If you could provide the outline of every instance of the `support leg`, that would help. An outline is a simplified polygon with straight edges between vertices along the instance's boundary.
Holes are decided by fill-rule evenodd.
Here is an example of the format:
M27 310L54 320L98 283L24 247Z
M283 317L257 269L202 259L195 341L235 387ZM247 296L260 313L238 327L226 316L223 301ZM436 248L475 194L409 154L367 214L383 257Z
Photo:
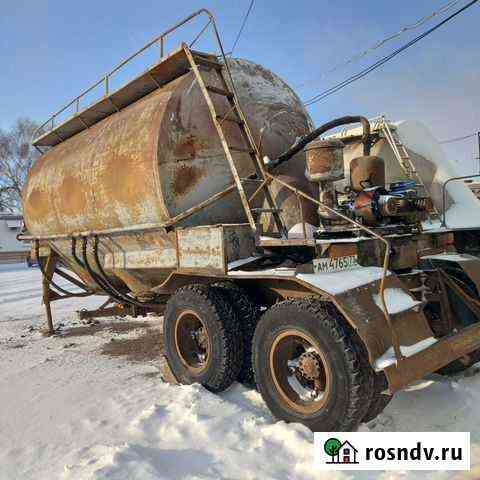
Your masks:
M57 258L56 253L51 250L46 262L45 267L45 275L42 279L43 297L43 302L45 306L46 313L47 327L45 331L45 335L53 335L55 332L52 315L51 308L52 292L51 292L49 283L53 276L57 262ZM40 257L37 261L41 261Z
M44 277L42 282L43 286L43 302L45 306L46 313L47 327L45 334L49 335L53 335L55 333L54 329L51 309L50 296L50 290L48 282Z

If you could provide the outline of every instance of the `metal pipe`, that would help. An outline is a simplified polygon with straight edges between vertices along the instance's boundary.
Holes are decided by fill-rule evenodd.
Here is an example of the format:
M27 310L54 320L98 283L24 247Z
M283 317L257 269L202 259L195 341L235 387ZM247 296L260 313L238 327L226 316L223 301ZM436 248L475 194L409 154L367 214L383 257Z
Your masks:
M86 269L90 275L92 279L103 292L108 296L112 298L119 303L123 303L123 300L108 289L108 287L96 274L91 268L86 255L86 249L85 247L84 259L84 263L79 259L76 253L76 238L72 238L72 255L79 267L85 270Z
M369 120L362 116L345 116L333 120L322 125L305 136L296 143L288 150L282 154L275 160L271 164L273 169L274 168L287 161L304 148L308 144L327 131L340 126L355 123L361 123L363 128L362 140L364 148L363 154L366 156L370 154L371 144L370 135L371 129Z
M120 295L117 295L115 291L111 290L107 284L94 272L88 260L87 249L87 243L88 239L84 236L82 243L82 248L83 264L76 255L74 257L77 262L83 268L87 270L91 277L104 292L110 297L115 299L119 303L123 303L124 301ZM72 250L76 243L76 239L72 239Z
M140 302L126 294L124 294L115 288L115 287L110 281L101 263L98 252L99 239L97 235L94 238L93 252L96 266L101 275L102 279L113 292L132 305L142 308L150 309L155 311L162 305L153 303L146 303ZM88 239L85 239L85 245L88 241Z
M447 228L446 221L446 185L452 181L460 180L464 180L472 178L480 177L480 174L472 174L474 175L460 176L456 177L452 177L445 181L442 187L442 220L441 227Z
M116 296L120 298L125 302L139 306L141 304L134 299L127 295L119 291L109 280L107 275L102 266L98 253L98 239L97 235L94 239L93 253L95 264L97 268L100 273L100 275L95 274L106 286L109 291L113 292ZM84 255L87 264L87 259L86 254L88 243L88 238L84 236L83 243L83 247Z

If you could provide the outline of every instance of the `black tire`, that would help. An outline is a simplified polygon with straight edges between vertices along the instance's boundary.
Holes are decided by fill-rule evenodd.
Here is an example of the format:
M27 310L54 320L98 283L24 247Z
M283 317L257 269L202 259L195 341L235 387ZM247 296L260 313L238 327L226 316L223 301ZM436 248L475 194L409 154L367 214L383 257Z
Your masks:
M220 289L234 309L237 316L242 334L244 351L242 365L237 380L241 383L249 387L255 387L255 383L252 362L252 345L255 329L260 316L260 308L249 296L244 289L233 283L227 282L222 282L213 285Z
M170 367L174 375L180 383L187 384L198 382L212 392L219 392L225 390L237 379L243 361L243 343L238 321L235 312L218 289L203 285L189 285L179 289L168 301L164 316L164 336L166 355ZM205 327L208 344L208 350L207 361L199 366L194 365L186 359L186 355L179 345L185 341L187 351L190 340L185 340L186 336L180 334L179 325L182 320L190 317L198 320Z
M366 423L371 421L377 417L383 411L393 398L391 395L387 395L382 393L388 388L388 383L384 374L380 372L375 374L374 379L374 391L372 399L369 407L363 419L362 418L362 423Z
M356 429L364 416L373 394L372 369L366 369L363 347L347 325L343 317L330 304L314 299L287 300L272 307L261 318L255 332L253 343L253 362L256 384L265 402L276 417L285 421L302 423L314 431L350 431ZM273 372L280 362L275 360L276 345L280 345L281 338L288 338L291 332L312 340L317 353L321 353L326 371L325 393L320 400L318 409L305 412L300 401L284 400L287 396L277 386L280 382ZM289 347L283 350L287 351L294 349Z
M361 423L364 423L369 411L376 399L376 374L370 364L367 351L363 343L358 336L358 335L348 324L347 331L352 337L353 343L357 350L357 357L359 361L365 383L364 387L365 391L364 395L365 397L365 401L359 411L359 418L362 418ZM332 306L332 310L336 311L335 307ZM343 320L339 313L336 314ZM334 312L332 316L336 316Z

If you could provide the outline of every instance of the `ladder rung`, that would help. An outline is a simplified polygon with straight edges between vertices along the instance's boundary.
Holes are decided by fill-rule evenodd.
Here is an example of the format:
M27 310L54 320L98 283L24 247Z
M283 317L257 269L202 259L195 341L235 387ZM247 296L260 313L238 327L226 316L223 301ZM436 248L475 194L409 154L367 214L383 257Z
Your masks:
M220 70L223 68L223 64L220 63L216 61L214 61L198 55L194 55L194 58L195 62L203 65L206 66Z
M218 115L216 116L217 120L222 121L220 122L228 121L236 123L240 125L244 125L244 123L241 119L237 117L237 118L230 116L226 116Z
M266 180L260 179L255 179L243 178L239 180L243 183L255 183L259 184L264 182Z
M213 86L206 86L206 89L211 92L216 94L225 96L226 97L231 99L234 98L234 94L232 92Z
M258 208L254 208L250 210L255 213L279 213L283 210L281 209L270 209Z
M229 146L229 149L232 151L244 153L253 154L255 153L253 149L250 149L242 147Z

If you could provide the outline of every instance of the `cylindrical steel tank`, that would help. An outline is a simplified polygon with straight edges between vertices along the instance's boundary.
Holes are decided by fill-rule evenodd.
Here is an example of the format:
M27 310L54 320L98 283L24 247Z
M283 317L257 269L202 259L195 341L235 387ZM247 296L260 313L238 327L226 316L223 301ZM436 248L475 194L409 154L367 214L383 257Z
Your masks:
M31 172L23 194L25 223L30 233L36 236L63 234L164 222L207 199L233 182L231 172L204 98L192 71L160 88L145 97L52 148L37 161ZM296 138L307 133L312 127L311 120L296 94L278 77L259 65L243 60L228 60L244 113L262 154L274 158L291 146ZM236 190L217 203L182 222L181 226L246 222ZM166 233L115 239L122 249L145 249L172 243ZM304 176L305 166L304 154L300 153L297 157L280 168L277 173L307 191L312 188ZM244 178L255 171L249 155L241 152L233 153L240 177ZM245 147L238 126L226 120L223 124L230 146ZM298 222L297 202L290 199L290 194L282 190L275 192L280 202L290 204L287 225ZM225 97L212 92L211 96L218 114L226 114L231 107ZM215 71L201 71L207 84L221 86ZM304 209L307 221L314 224L315 206L305 202ZM67 246L57 242L67 260L72 258Z

